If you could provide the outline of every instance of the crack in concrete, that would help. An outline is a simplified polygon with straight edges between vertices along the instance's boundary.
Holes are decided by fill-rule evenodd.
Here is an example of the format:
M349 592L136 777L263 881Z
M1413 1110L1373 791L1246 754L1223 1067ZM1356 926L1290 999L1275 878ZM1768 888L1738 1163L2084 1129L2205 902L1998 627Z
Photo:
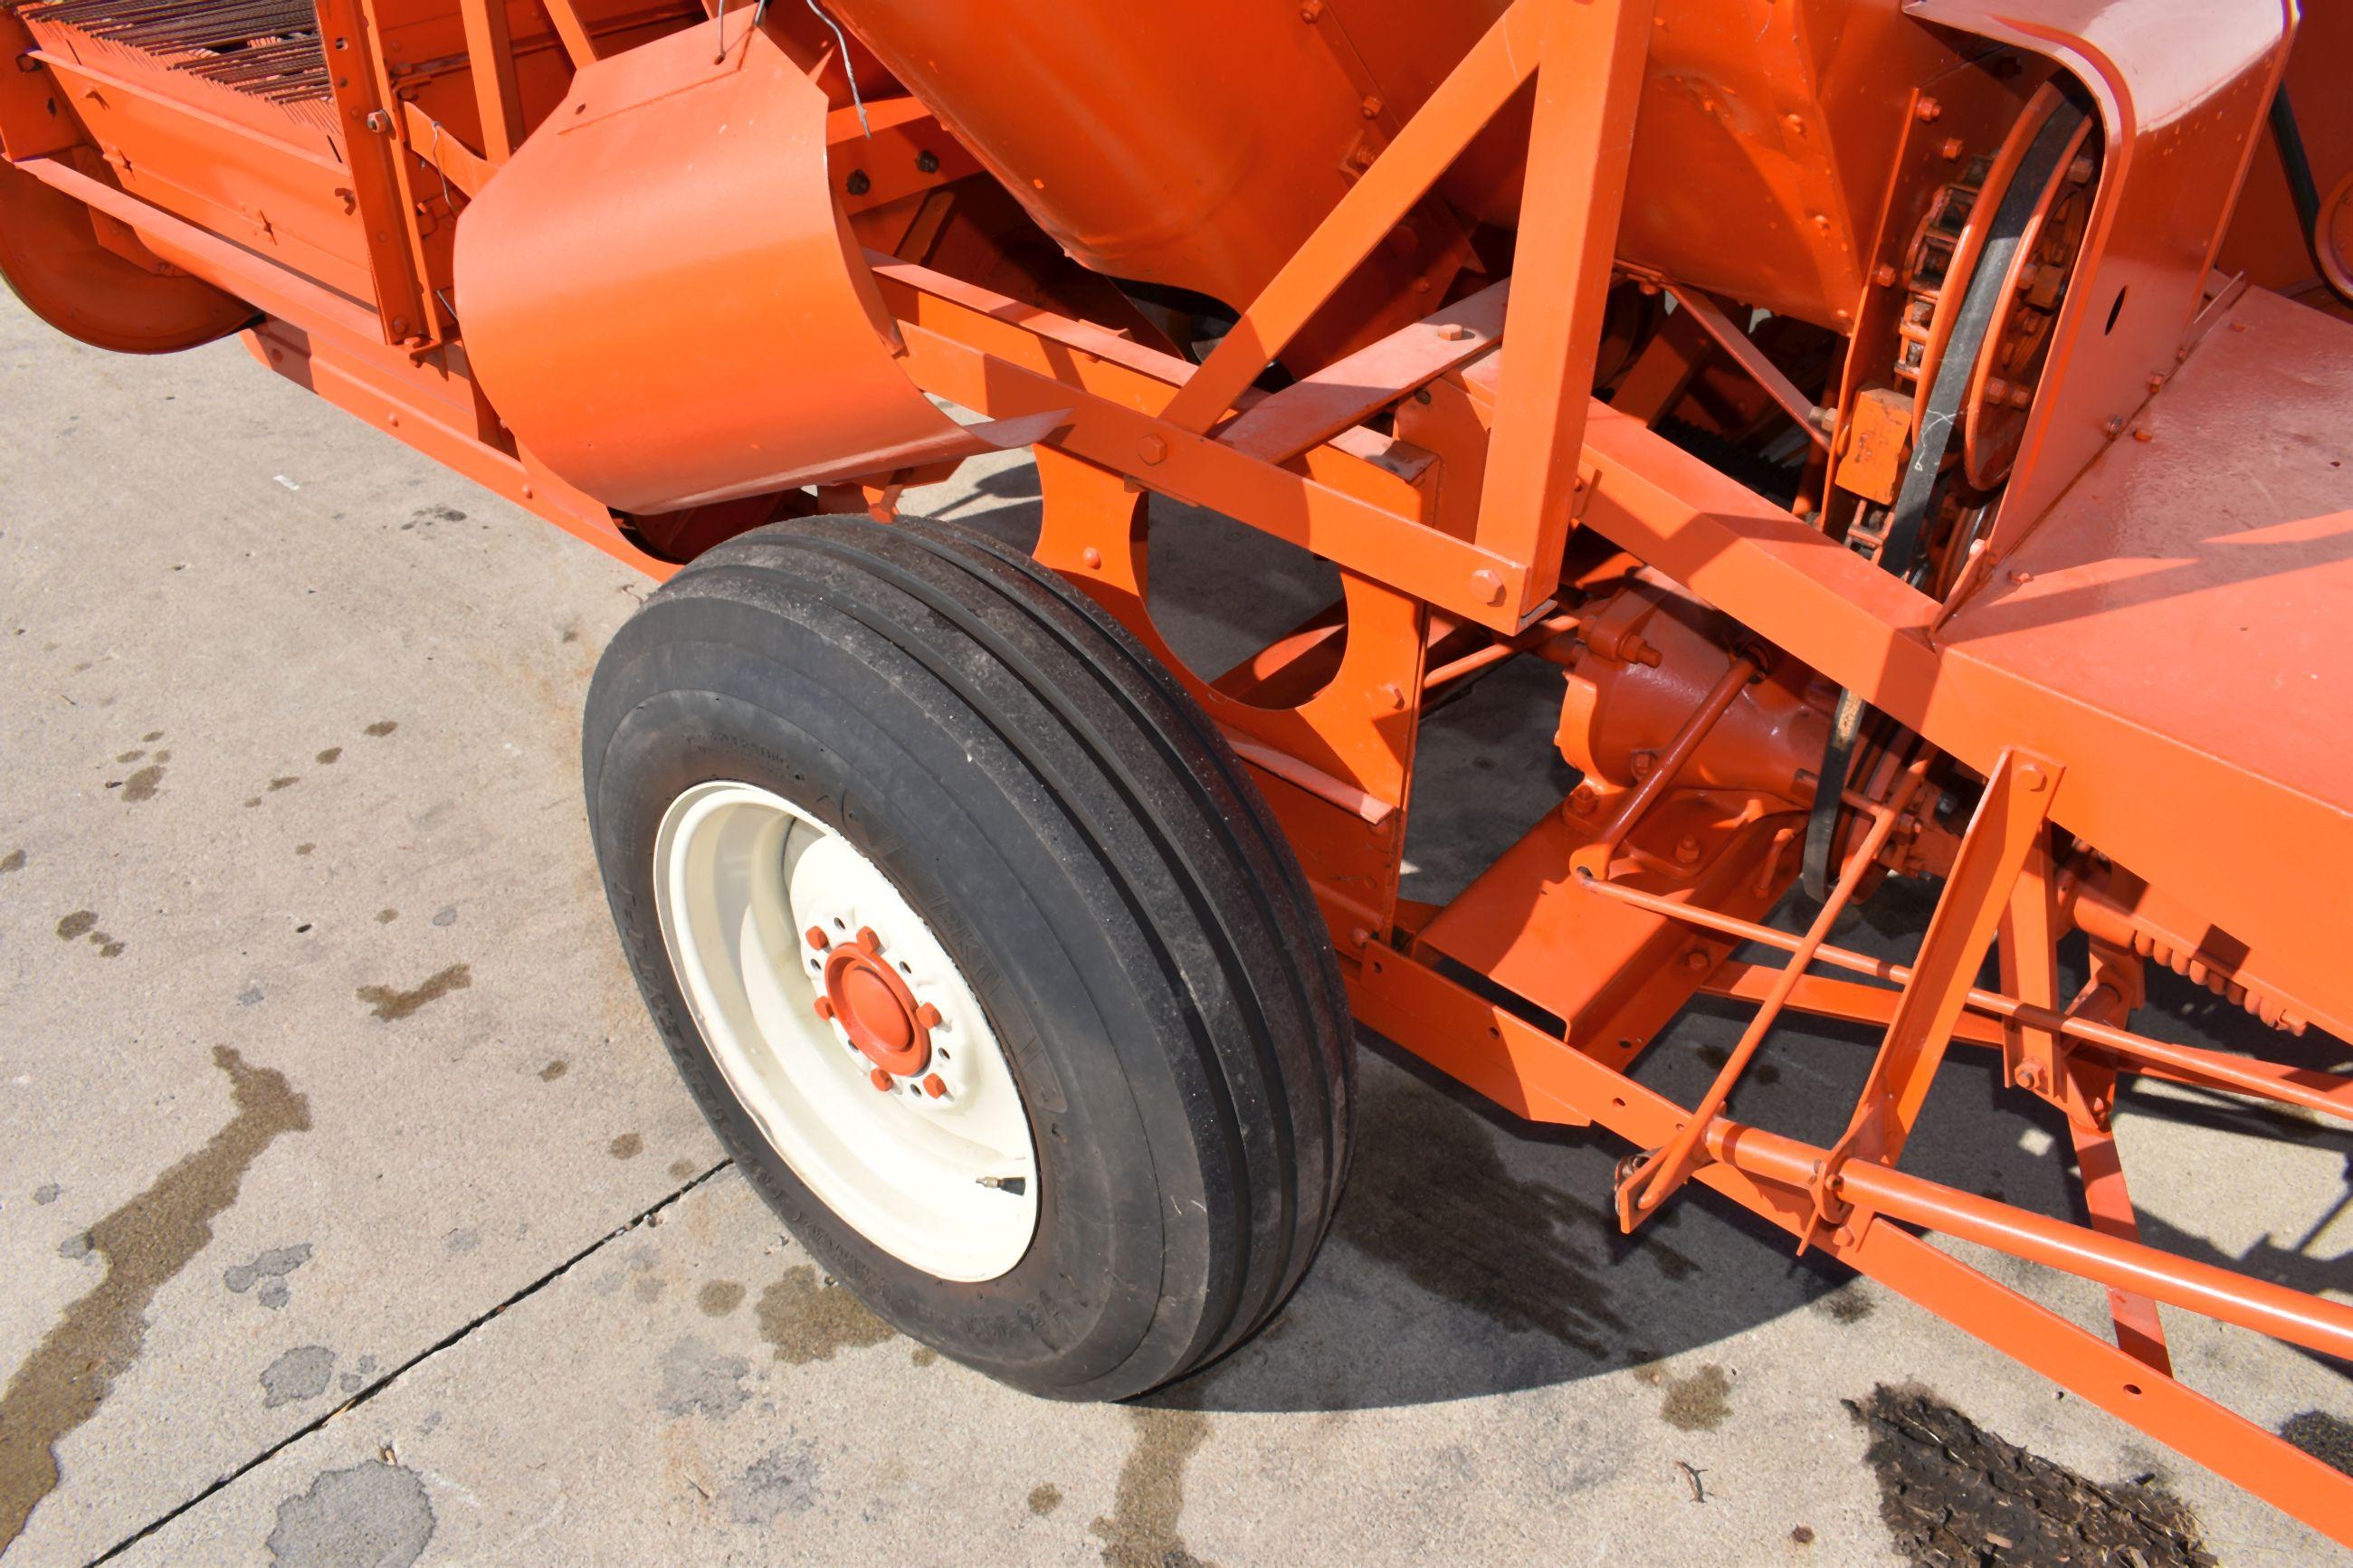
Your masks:
M369 1401L409 1372L459 1344L487 1323L551 1285L618 1239L646 1226L648 1222L732 1166L732 1159L721 1161L485 1310L331 1408L222 1475L190 1498L139 1528L91 1560L87 1568L96 1568L113 1560L347 1412Z

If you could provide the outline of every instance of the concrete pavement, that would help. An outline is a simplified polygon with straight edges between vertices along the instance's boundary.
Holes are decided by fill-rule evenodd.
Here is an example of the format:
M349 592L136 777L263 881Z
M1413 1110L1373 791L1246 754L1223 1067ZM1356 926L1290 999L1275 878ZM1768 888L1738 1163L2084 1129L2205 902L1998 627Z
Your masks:
M234 342L161 362L112 358L62 341L0 294L0 1563L252 1563L1587 1561L1621 1563L1900 1563L1867 1408L1876 1386L1915 1383L1986 1429L2097 1484L2155 1479L2223 1563L2345 1561L2323 1541L1877 1288L1820 1272L1730 1209L1694 1196L1629 1245L1605 1221L1612 1145L1518 1127L1377 1044L1368 1047L1356 1170L1333 1243L1274 1330L1202 1377L1128 1408L1056 1406L1008 1393L892 1333L822 1276L738 1181L677 1085L611 941L578 804L577 711L596 652L645 589L631 573L256 367ZM2155 1239L2309 1288L2353 1288L2348 1140L2306 1122L2258 1142L2244 1114L2186 1095L2139 1091L2119 1120ZM1415 807L1416 896L1444 897L1558 793L1557 778L1530 772L1554 721L1543 670L1513 668L1446 712ZM1317 601L1274 560L1247 573L1216 521L1171 516L1155 565L1172 640L1207 667ZM2190 1381L2321 1447L2353 1436L2353 1383L2295 1351L2168 1314ZM1909 1163L1943 1180L2066 1212L2048 1127L1989 1111L1989 1079L1951 1072ZM1789 1032L1742 1113L1802 1133L1841 1111L1868 1053L1834 1036ZM1027 465L995 461L914 503L1018 537L1036 519ZM1689 1096L1737 1025L1702 1012L1651 1054L1645 1079ZM1915 937L1920 907L1891 894L1852 940L1889 950ZM2201 994L2171 998L2183 1038L2242 1026ZM2078 1321L2098 1320L2096 1290L2046 1298Z

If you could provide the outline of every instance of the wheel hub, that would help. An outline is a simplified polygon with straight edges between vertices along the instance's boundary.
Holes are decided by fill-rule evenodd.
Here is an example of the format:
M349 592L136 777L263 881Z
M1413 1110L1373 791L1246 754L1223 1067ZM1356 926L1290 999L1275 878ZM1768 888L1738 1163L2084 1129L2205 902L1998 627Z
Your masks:
M823 1205L885 1252L944 1279L979 1281L1001 1277L1024 1257L1038 1226L1038 1160L1018 1085L975 991L927 921L874 862L828 825L765 788L719 779L690 787L670 804L654 846L656 904L673 971L728 1089L776 1152Z
M826 955L823 971L824 993L818 1013L841 1027L852 1045L879 1069L894 1077L912 1077L923 1071L931 1060L930 1030L924 1012L909 987L882 955L881 942L871 928L861 928L853 940L832 945L819 928L812 928L806 939Z

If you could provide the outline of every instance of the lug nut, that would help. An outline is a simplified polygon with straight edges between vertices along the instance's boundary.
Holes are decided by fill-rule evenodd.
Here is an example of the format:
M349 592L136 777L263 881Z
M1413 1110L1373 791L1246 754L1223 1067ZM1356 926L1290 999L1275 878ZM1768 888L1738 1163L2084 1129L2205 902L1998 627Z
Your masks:
M813 925L804 934L804 940L807 946L820 952L828 950L830 944L830 940L821 927Z
M882 942L871 927L861 927L857 934L857 943L871 952L880 953L882 950Z
M835 1010L828 997L821 994L816 998L813 1006L818 1016L826 1021L831 1021L835 1015Z
M916 1009L915 1017L918 1026L926 1030L940 1027L944 1016L936 1006L929 1003L923 1003Z
M926 1076L922 1081L922 1087L925 1094L934 1100L944 1098L947 1092L945 1084L938 1074L934 1073Z
M870 1073L870 1081L878 1091L890 1092L893 1087L893 1080L891 1074L881 1068L876 1067Z

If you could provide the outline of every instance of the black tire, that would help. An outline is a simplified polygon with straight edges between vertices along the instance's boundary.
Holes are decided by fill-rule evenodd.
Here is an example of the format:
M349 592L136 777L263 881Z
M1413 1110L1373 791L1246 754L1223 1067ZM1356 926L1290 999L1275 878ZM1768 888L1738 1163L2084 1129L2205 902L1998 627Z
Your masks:
M1352 1035L1336 962L1301 870L1251 783L1206 714L1121 626L1063 580L981 535L941 523L818 518L769 525L719 546L678 574L624 626L600 661L586 709L584 757L590 824L619 937L654 1018L692 1094L741 1168L815 1258L895 1328L1008 1384L1055 1398L1118 1399L1139 1394L1222 1356L1272 1315L1303 1277L1335 1208L1346 1165L1355 1091ZM730 1092L674 979L654 906L652 846L665 809L686 788L723 777L771 789L849 838L921 912L972 984L1012 1063L1039 1156L1039 1230L1021 1263L996 1280L952 1284L904 1264L846 1225L796 1176Z

